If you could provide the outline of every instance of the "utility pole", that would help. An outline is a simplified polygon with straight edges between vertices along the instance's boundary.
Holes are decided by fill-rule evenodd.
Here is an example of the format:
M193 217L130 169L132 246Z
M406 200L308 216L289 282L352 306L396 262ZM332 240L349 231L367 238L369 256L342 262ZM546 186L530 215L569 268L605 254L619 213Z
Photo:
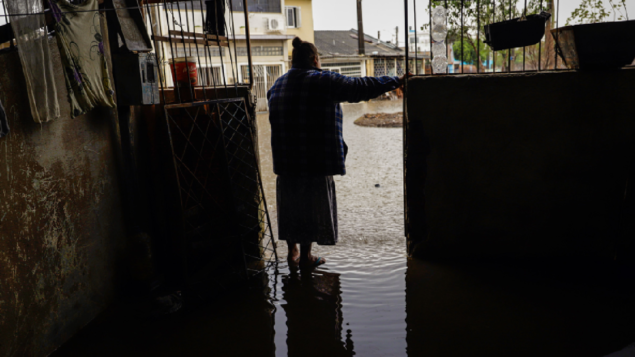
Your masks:
M380 38L381 34L381 31L378 31L378 34L377 39L380 40L381 40L381 36Z
M357 0L357 5L358 27L358 44L359 50L358 48L359 55L365 55L365 36L363 27L362 6L362 0Z
M396 34L395 43L396 45L398 49L399 47L399 39L398 41L399 33L399 28L397 25L396 30L395 36Z

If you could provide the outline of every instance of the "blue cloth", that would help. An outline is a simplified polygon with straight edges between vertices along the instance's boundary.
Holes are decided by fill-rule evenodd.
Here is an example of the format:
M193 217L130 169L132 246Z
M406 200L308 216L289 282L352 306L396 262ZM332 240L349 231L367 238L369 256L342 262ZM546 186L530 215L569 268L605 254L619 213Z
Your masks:
M398 77L372 77L356 78L344 76L337 73L313 68L294 68L279 78L268 92L269 113L272 135L271 141L272 147L274 172L278 175L309 176L321 176L346 175L345 158L348 150L342 136L342 113L341 102L355 102L366 101L397 88L401 85Z

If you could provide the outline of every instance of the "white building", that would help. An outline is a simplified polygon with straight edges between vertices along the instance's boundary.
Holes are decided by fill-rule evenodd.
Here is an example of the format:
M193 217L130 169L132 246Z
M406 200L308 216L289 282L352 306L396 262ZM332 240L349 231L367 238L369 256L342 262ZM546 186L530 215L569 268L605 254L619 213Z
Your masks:
M411 26L409 32L409 39L408 43L409 51L411 53L419 52L418 53L430 53L430 35L429 31L425 30L415 31Z

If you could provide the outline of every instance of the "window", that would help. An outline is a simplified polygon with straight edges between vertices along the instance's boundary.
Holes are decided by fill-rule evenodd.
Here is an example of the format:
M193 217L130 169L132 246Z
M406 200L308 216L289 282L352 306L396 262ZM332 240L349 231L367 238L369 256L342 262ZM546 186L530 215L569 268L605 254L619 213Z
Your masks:
M204 67L199 69L198 76L199 85L210 86L218 86L224 84L223 79L221 75L221 67Z
M362 70L362 64L359 62L337 62L335 63L322 63L322 69L326 70L339 73L346 76L355 77L363 77Z
M280 13L282 12L280 0L248 0L248 12L259 12ZM242 0L232 0L232 6L234 11L244 11L243 2Z
M210 57L217 57L224 56L228 56L227 52L224 47L203 47L199 46L198 51L197 50L196 45L187 46L184 48L182 44L174 44L171 48L168 43L166 49L170 54L173 47L176 53L175 57L198 56L202 58Z
M286 11L287 25L288 28L300 28L301 26L301 11L300 7L286 7Z
M282 46L252 46L251 50L252 52L252 56L283 56L283 51L284 51ZM247 47L237 47L237 56L247 56Z

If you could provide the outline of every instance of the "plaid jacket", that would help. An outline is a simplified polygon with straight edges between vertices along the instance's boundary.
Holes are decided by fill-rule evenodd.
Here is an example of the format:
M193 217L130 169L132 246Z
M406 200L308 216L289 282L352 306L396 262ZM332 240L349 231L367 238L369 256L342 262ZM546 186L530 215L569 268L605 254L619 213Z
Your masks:
M348 149L342 137L342 109L339 103L366 101L400 87L399 77L377 77L353 78L315 68L307 69L294 68L279 78L268 92L269 114L272 135L271 140L273 156L274 171L277 175L318 176L345 175L345 160Z

